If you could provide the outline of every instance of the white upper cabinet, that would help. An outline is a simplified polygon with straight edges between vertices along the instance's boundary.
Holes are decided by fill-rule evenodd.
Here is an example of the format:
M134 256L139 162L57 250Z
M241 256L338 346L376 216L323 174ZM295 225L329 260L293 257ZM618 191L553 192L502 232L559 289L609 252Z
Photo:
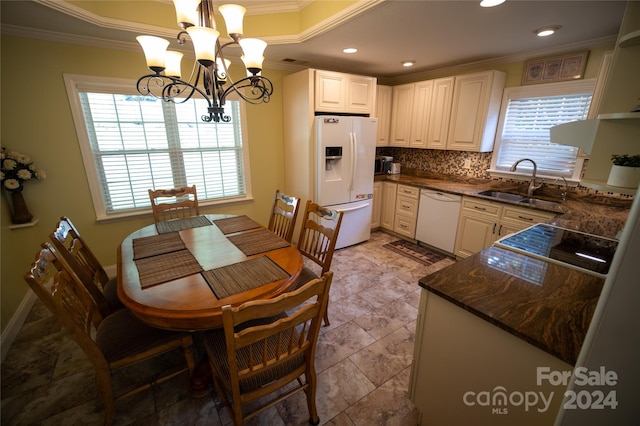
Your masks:
M492 150L493 146L506 74L500 71L488 71L471 74L393 86L390 145L402 147L488 152Z
M376 146L388 146L390 141L390 129L392 100L392 86L377 85L376 107L377 129L377 141Z
M414 95L411 122L410 140L409 147L414 148L427 148L427 143L428 129L431 106L433 86L433 80L415 83L414 88Z
M431 101L433 85L433 80L419 82L401 85L393 87L393 110L391 116L391 127L390 146L396 146L418 148L426 148L429 113L431 106Z
M397 146L408 147L410 143L411 123L413 106L414 90L414 83L409 84L399 85L393 87L391 123L390 146Z
M492 150L496 132L501 100L505 82L505 72L489 71L459 76L455 77L452 106L447 141L447 149L452 150L487 152Z
M433 81L433 86L431 106L429 120L427 142L426 147L434 149L446 149L448 130L451 112L451 106L453 98L454 77L447 77L445 78L437 79Z
M376 78L326 71L317 70L315 81L315 110L319 112L327 112L361 114L373 115L374 111L376 91Z

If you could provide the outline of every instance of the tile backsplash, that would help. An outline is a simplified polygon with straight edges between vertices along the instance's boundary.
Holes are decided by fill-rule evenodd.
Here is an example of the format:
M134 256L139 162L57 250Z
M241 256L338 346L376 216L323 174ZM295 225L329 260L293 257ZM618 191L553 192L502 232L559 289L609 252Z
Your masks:
M490 175L488 171L491 165L492 152L481 153L477 152L406 148L394 147L378 147L375 154L393 156L395 162L401 163L403 170L413 169L420 171L426 171L438 174L467 178L484 179L492 179ZM578 185L579 186L569 188L569 192L583 196L588 195L594 195L626 199L633 199L632 195L619 194L600 191ZM545 183L545 187L554 187L559 186ZM469 167L465 168L465 160L469 160ZM510 181L510 179L492 178L498 180ZM586 160L584 167L588 164Z
M483 179L490 179L488 170L491 164L491 152L483 153L459 151L417 149L390 147L377 148L377 155L388 155L393 156L395 162L400 162L403 168L422 170L449 175L458 176L464 176ZM470 168L464 168L464 164L466 159L470 159Z

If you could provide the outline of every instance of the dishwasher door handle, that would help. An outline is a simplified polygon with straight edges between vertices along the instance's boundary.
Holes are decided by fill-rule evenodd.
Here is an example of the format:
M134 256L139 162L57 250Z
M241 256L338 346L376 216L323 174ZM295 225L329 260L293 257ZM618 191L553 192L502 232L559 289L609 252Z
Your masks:
M439 201L444 202L458 202L458 204L461 200L461 197L443 193L439 192L423 192L425 191L421 192L421 196L422 196Z

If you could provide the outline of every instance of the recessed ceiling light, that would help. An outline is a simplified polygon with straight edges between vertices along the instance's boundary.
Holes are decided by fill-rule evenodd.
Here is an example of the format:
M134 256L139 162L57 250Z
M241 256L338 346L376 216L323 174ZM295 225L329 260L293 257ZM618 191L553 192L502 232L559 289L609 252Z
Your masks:
M410 67L414 65L415 63L415 61L413 60L405 60L401 62L404 67Z
M534 31L535 34L540 37L544 37L549 36L553 34L562 27L557 25L558 26L547 26Z
M349 48L345 48L343 49L343 53L350 54L358 52L358 49L356 48L351 47Z
M480 6L483 7L492 7L497 6L505 2L505 0L483 0L480 2Z

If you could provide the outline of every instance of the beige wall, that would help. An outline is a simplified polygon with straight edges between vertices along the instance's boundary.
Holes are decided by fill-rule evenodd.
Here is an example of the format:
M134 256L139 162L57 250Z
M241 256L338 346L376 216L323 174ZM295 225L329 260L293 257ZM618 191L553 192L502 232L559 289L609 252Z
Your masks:
M11 223L7 194L3 191L1 211L1 327L3 331L29 289L23 278L41 243L46 240L61 215L69 215L104 265L114 265L116 261L116 248L122 239L131 232L154 221L151 216L105 223L95 221L95 215L64 83L63 73L134 79L147 72L142 52L108 50L27 39L3 35L1 42L1 145L31 156L37 167L46 170L48 178L42 181L27 182L23 193L31 212L39 221L33 228L9 229ZM274 82L274 94L269 104L247 106L252 186L255 200L247 203L205 209L204 213L222 213L245 214L266 224L274 190L284 186L283 164L281 80L284 72L265 70L264 74Z

